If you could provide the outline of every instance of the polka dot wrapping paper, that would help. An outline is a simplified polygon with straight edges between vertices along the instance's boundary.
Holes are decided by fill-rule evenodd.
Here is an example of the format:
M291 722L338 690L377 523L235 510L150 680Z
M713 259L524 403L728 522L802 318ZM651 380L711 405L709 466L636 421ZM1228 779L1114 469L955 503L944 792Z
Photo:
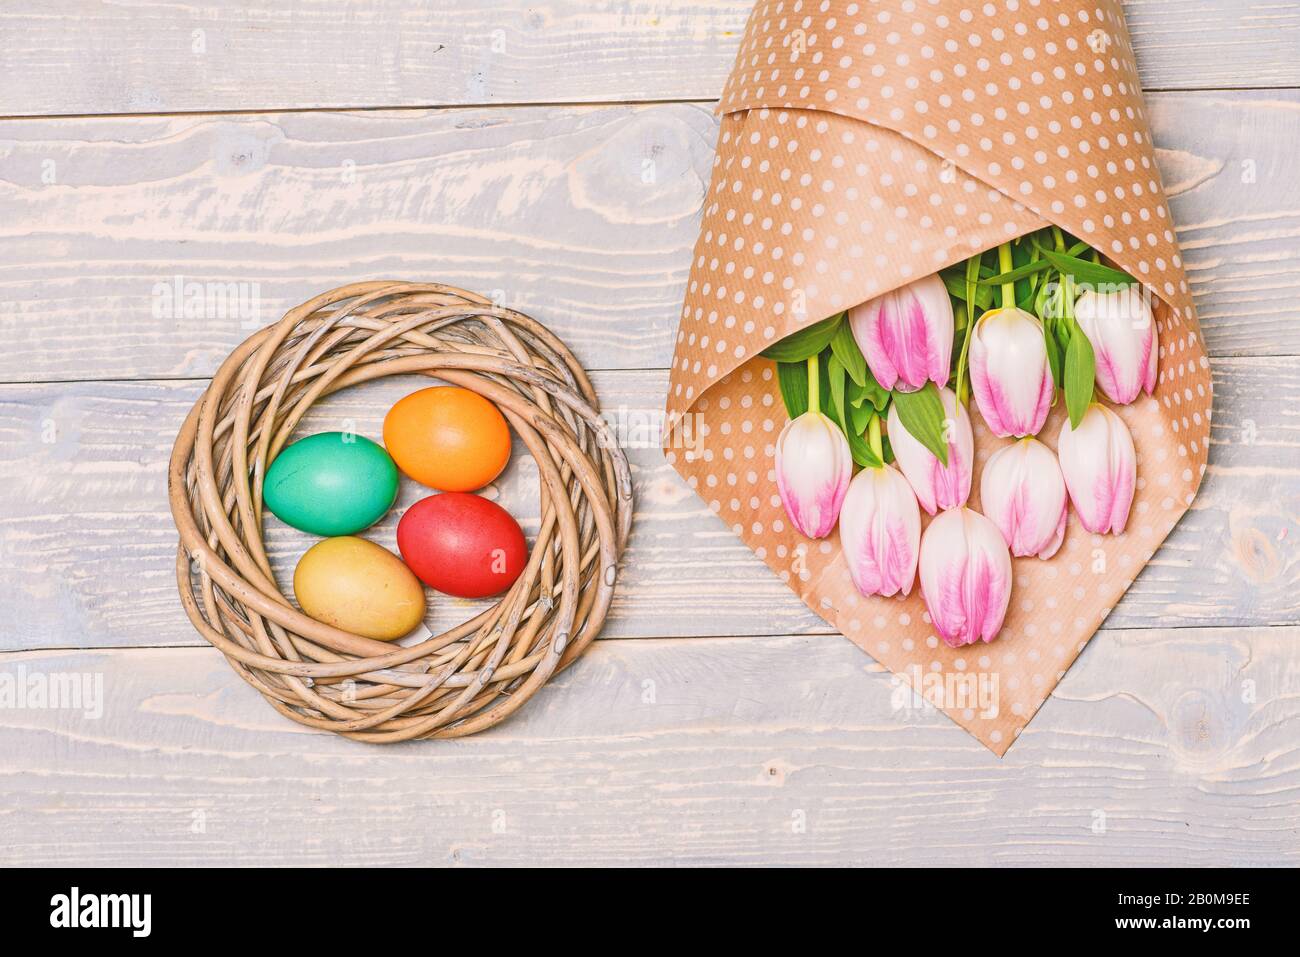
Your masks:
M1078 0L759 0L718 107L722 117L716 160L691 269L669 385L665 455L693 489L818 614L999 755L1004 754L1191 503L1206 468L1212 381L1153 149L1129 36L1118 1ZM1132 431L1138 454L1137 492L1125 533L1117 536L1090 535L1071 511L1064 545L1052 560L1014 558L1014 587L1004 627L996 640L952 649L936 637L917 588L908 598L865 598L853 586L836 534L817 542L792 530L776 492L773 445L787 419L772 363L759 352L803 327L1051 222L1082 238L1142 283L1154 298L1160 349L1156 394L1116 409ZM971 404L977 452L971 505L978 509L979 467L1008 440L992 436ZM1053 448L1065 411L1059 400L1040 438Z

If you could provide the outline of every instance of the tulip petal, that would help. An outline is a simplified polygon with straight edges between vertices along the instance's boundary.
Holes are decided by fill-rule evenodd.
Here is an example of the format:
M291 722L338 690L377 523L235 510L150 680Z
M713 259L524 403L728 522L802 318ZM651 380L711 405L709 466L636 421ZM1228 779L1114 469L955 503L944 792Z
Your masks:
M1125 528L1136 485L1136 455L1129 429L1116 413L1099 403L1093 403L1086 411L1078 429L1073 429L1068 420L1063 423L1057 444L1060 465L1071 500L1083 526L1093 534L1120 533Z
M1144 339L1143 374L1143 387L1147 395L1153 395L1158 381L1158 340L1155 323L1153 318L1151 328L1153 333Z
M951 389L943 388L940 392L948 425L948 462L946 466L903 426L895 405L891 405L887 417L887 429L898 466L912 487L921 506L929 514L964 505L970 495L974 454L974 440L968 414Z
M1067 490L1056 458L1049 448L1034 438L1025 438L994 453L981 472L981 502L984 513L1000 530L1013 555L1049 558L1058 550L1063 540L1068 508Z
M912 392L932 380L942 387L948 381L954 326L951 302L941 278L935 274L858 305L849 310L850 327L876 381L888 391L899 387Z
M811 538L824 538L834 527L852 475L852 457L846 438L834 422L823 414L808 412L787 423L775 444L775 469L778 492L791 522L800 533Z
M898 382L899 373L893 361L892 351L887 346L887 339L892 342L892 337L887 333L882 315L886 302L883 297L850 310L851 329L874 378L885 390L892 390Z
M1116 416L1109 435L1107 462L1111 477L1108 516L1108 530L1114 534L1120 534L1125 530L1135 491L1136 477L1136 456L1131 434L1125 424Z
M926 317L919 303L914 297L903 295L888 296L883 312L885 319L882 323L884 347L899 359L899 376L909 389L917 389L926 382L926 371L930 364L932 346L926 324Z
M1068 508L1063 506L1058 517L1057 526L1053 535L1036 554L1039 559L1046 560L1052 558L1062 545L1067 525Z
M1092 346L1096 362L1096 385L1106 397L1118 404L1129 404L1144 388L1150 395L1157 382L1158 336L1154 315L1139 286L1131 283L1118 291L1103 293L1087 290L1075 301L1075 318Z
M959 647L978 640L991 641L1000 631L1010 599L1012 573L1010 555L1000 532L987 518L967 508L945 511L931 523L922 539L919 567L922 591L934 630L950 647Z
M1106 397L1120 404L1131 400L1136 394L1129 396L1123 386L1122 373L1118 361L1110 348L1103 344L1094 345L1095 377L1097 386Z
M866 468L853 479L843 504L840 516L840 537L842 549L854 584L862 594L888 597L900 592L909 595L915 576L921 528L919 508L912 490L901 474L890 466L880 468Z
M1054 389L1041 322L1033 315L1016 307L988 311L978 320L972 335L969 357L972 388L979 409L991 431L1000 436L1022 436L1036 434L1045 423Z

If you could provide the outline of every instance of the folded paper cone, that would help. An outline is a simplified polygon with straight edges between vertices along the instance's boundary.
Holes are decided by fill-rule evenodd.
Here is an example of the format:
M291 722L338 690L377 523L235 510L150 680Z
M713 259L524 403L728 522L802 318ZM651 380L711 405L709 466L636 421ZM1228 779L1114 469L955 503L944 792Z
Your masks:
M665 454L694 490L819 615L900 677L914 693L896 697L904 708L925 701L941 709L999 755L1007 750L1192 501L1205 470L1210 421L1211 377L1153 150L1127 28L1116 0L1002 0L983 4L953 0L761 0L756 7L722 98L718 151L687 288L669 386ZM836 534L810 541L792 529L778 498L773 467L774 443L786 420L773 365L760 351L805 326L1051 222L1087 241L1153 295L1159 334L1159 381L1155 394L1118 409L1138 446L1138 487L1127 529L1119 536L1091 536L1071 510L1065 543L1052 560L1015 559L1012 602L999 639L952 650L933 633L918 589L905 599L863 598L853 586ZM981 464L1008 440L994 438L971 405L977 447L975 489ZM1054 448L1065 405L1060 401L1039 437Z

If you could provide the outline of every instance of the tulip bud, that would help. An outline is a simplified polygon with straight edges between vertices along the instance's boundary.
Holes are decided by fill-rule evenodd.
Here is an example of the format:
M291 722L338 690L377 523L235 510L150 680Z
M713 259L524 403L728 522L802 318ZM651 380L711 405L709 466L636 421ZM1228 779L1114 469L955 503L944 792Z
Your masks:
M811 538L824 538L834 527L852 475L853 461L847 439L832 419L818 412L808 412L787 423L777 440L775 448L775 468L778 491L788 516L797 530Z
M947 383L954 335L954 317L951 301L943 281L937 273L853 307L847 313L853 335L876 381L886 390L916 391L932 380L941 387Z
M1011 558L1001 533L989 519L965 507L944 512L930 523L922 539L919 563L920 585L934 630L951 647L959 647L981 640L990 642L1001 629L1009 601L1012 584Z
M989 427L996 435L1017 437L1036 434L1042 427L1050 409L1055 387L1048 358L1042 322L1036 317L1018 307L991 310L983 314L975 324L969 348L969 359L972 390L979 409Z
M910 593L915 576L921 531L920 513L914 493L904 477L894 468L887 466L878 468L865 468L851 481L840 515L840 541L854 584L863 595L892 596L900 591L905 595Z
M984 466L981 476L981 506L985 515L999 528L1013 555L1050 559L1062 544L1066 525L1068 499L1063 477L1055 456L1049 448L1031 436L995 452Z
M1063 423L1057 443L1060 467L1071 499L1084 527L1095 534L1119 533L1124 530L1134 494L1136 481L1136 454L1131 434L1120 416L1104 405L1093 403L1087 409L1077 429L1072 429L1068 419Z
M1130 404L1143 389L1149 394L1153 393L1157 382L1158 344L1156 324L1150 307L1137 284L1130 284L1115 292L1103 294L1088 291L1079 296L1074 305L1074 317L1092 346L1095 355L1096 383L1104 395L1117 404Z
M888 435L898 465L916 494L919 504L930 514L965 505L971 490L974 441L968 413L950 388L942 388L940 392L946 417L944 433L948 443L947 466L943 465L935 455L903 426L895 404L890 405L887 420Z

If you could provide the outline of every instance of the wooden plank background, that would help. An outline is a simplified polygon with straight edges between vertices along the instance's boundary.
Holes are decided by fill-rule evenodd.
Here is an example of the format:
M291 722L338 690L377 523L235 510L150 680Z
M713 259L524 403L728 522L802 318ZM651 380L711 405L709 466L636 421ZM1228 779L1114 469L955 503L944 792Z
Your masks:
M1195 504L1005 760L999 761L941 715L912 705L880 669L801 605L677 479L652 440L716 129L711 108L739 39L750 0L567 0L526 6L501 0L281 5L28 2L0 6L0 565L0 673L89 674L103 683L102 715L0 707L0 863L1023 863L1294 864L1300 856L1300 669L1300 454L1300 179L1300 4L1226 0L1135 0L1126 4L1172 204L1214 365L1216 395L1209 475ZM249 332L321 289L371 275L444 278L518 303L567 338L595 376L610 418L646 440L630 450L639 505L620 590L603 641L513 721L476 739L378 749L307 732L278 718L189 627L173 594L174 532L166 509L164 468L176 427L220 359ZM328 400L307 426L376 429L384 408L415 382L380 382ZM249 309L187 318L166 308L165 289L178 278L241 285ZM535 472L521 455L489 493L535 523ZM304 546L300 535L271 524L270 549L283 576ZM467 604L437 599L435 624L465 617Z
M1175 864L1297 864L1294 794L1300 779L1300 697L1294 693L1296 628L1100 632L1005 759L999 760L944 715L918 707L850 643L835 635L605 642L542 691L514 721L472 740L366 747L306 732L264 707L211 648L16 654L10 667L102 675L105 708L100 719L69 711L16 712L0 726L6 808L0 863L323 864L847 864L904 865L1129 864L1154 860Z
M23 454L0 460L0 480L15 491L13 507L0 527L0 544L9 560L0 565L0 593L7 595L6 645L11 648L72 648L93 634L97 648L204 643L177 609L174 570L176 534L166 502L165 470L175 432L203 387L200 381L151 381L0 385L0 441ZM1211 468L1193 508L1106 621L1111 628L1281 625L1296 619L1297 539L1290 537L1300 480L1300 420L1283 410L1300 406L1300 373L1293 358L1220 360L1216 365ZM640 446L630 448L637 501L636 522L605 638L626 638L825 633L831 628L797 599L667 465L649 431L657 426L667 372L601 372L594 376L611 423ZM412 377L381 380L333 396L308 413L306 432L349 426L378 439L383 415L393 401L424 383ZM520 450L502 479L489 490L533 531L538 517L537 474L531 459ZM311 540L268 517L268 547L282 584L290 583L293 566ZM472 603L439 596L432 604L432 622L448 626L467 618ZM368 535L393 548L396 516L423 493L409 485L393 513Z
M0 112L7 115L149 113L544 103L715 99L725 80L752 4L749 0L557 0L526 4L505 0L454 0L415 4L400 0L351 0L250 7L234 0L166 4L155 0L9 0L0 11ZM1147 90L1300 86L1300 13L1292 3L1275 0L1126 0L1124 7Z
M471 289L490 290L547 321L592 369L667 368L717 131L708 105L672 104L643 107L522 108L0 121L4 150L0 198L15 239L0 265L0 294L11 334L0 358L0 378L79 379L205 376L249 331L346 276L437 275ZM1300 145L1300 91L1154 94L1149 98L1161 164L1210 351L1216 356L1297 354L1300 350L1300 181L1293 168ZM201 283L246 283L257 295L257 315L176 317L159 310L155 288L178 277Z

